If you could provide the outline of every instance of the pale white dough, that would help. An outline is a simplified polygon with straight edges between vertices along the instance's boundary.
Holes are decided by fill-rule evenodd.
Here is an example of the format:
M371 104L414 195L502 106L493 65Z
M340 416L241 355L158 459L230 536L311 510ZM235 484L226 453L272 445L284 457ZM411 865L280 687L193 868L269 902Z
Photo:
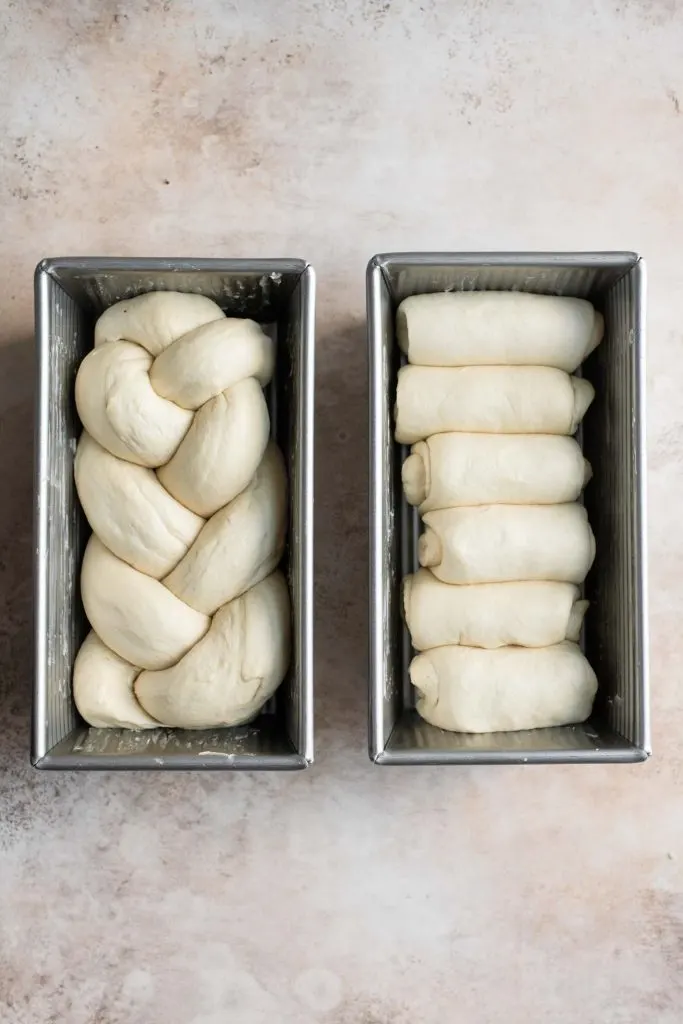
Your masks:
M595 543L584 506L577 503L554 505L493 505L446 509L426 513L424 517L425 530L418 540L419 564L430 569L444 582L457 584L535 580L565 581L580 584L584 579L595 557Z
M158 470L158 479L171 495L193 512L208 518L242 492L253 476L261 460L269 438L270 422L267 407L261 386L253 377L248 377L208 401L195 413L193 423L171 460Z
M427 722L444 729L461 732L483 733L535 729L583 722L589 717L597 688L595 673L577 645L568 641L553 646L533 649L519 647L504 647L493 651L457 646L435 648L414 658L410 667L411 681L418 690L417 711Z
M189 410L194 410L214 396L248 377L255 377L263 386L271 379L274 367L274 342L253 320L226 318L197 329L185 335L168 348L155 360L151 373L152 385L158 394Z
M122 728L136 730L159 728L159 723L144 711L135 697L133 685L140 669L121 658L107 647L92 630L80 648L75 660L73 675L73 698L79 712L89 725L96 728Z
M190 427L194 416L191 412L159 396L150 384L149 373L153 358L139 345L122 341L113 341L94 349L84 358L77 373L75 391L77 411L85 428L97 442L112 454L128 461L152 468L162 465L170 459Z
M152 356L156 356L177 339L205 324L224 318L224 314L217 304L205 296L178 292L152 292L123 300L108 308L99 318L95 327L95 346L114 341L125 340L143 346Z
M183 602L199 611L211 615L222 605L236 597L271 573L281 559L284 547L287 510L287 481L282 453L271 441L250 485L228 505L214 514L204 527L190 550L164 582L165 586Z
M570 372L574 371L602 339L604 328L603 316L585 299L514 292L454 292L417 295L406 298L397 309L396 323L398 342L411 363L430 366L523 365L554 367Z
M288 590L283 577L274 571L285 550L287 518L287 476L282 454L270 438L270 421L263 389L274 371L274 341L253 320L227 319L217 304L202 296L169 292L144 294L107 309L95 327L95 347L83 360L76 378L76 405L84 427L75 457L75 480L81 504L94 531L85 549L81 572L81 597L93 630L77 655L74 672L74 696L84 718L95 727L156 728L161 722L138 703L133 687L134 679L166 715L166 725L195 728L237 724L253 717L284 677L289 657L290 622Z
M575 501L591 474L590 465L584 458L580 446L573 438L556 435L446 433L434 435L414 445L402 468L403 487L408 503L418 506L421 513L440 508L495 503L526 504L551 504Z
M103 642L121 657L133 664L145 668L166 668L178 661L206 632L210 623L209 618L181 601L161 583L133 568L110 552L93 533L87 544L81 572L81 596L88 620Z
M284 679L289 659L290 627L289 597L286 583L281 573L273 573L264 580L217 612L207 633L177 665L165 671L143 672L136 680L135 693L143 708L166 726L199 729L238 725L252 719Z
M403 366L398 373L395 438L399 443L412 444L433 434L454 431L494 433L523 433L574 434L594 396L594 389L587 380L570 376L560 369L537 366L484 366L453 368L412 366Z
M159 482L155 473L151 470L117 458L109 453L84 430L79 441L75 459L75 480L79 498L92 529L108 549L135 568L157 579L169 573L186 553L204 525L204 520L173 498Z
M546 647L565 640L578 641L588 602L580 599L578 586L563 582L535 581L455 585L440 582L429 570L421 569L416 573L405 577L403 584L404 616L416 651L447 645L460 645L493 649L507 645L530 647Z

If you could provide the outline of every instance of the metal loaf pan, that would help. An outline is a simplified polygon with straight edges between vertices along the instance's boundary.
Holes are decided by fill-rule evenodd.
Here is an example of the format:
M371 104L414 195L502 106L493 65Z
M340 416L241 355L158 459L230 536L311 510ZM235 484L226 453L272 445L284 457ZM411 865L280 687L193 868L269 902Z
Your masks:
M632 762L645 760L650 752L647 647L645 488L645 270L643 261L634 253L399 253L374 256L367 273L370 391L370 634L369 753L375 764L448 764L554 762ZM591 603L584 631L584 649L599 678L599 689L592 717L581 726L487 735L452 734L427 724L417 714L407 668L413 653L400 611L401 576L416 569L419 516L403 499L400 471L407 449L393 442L393 409L400 354L394 335L394 314L400 301L412 294L450 290L509 290L587 297L604 313L606 324L605 340L583 365L583 373L595 386L597 396L582 425L584 449L595 473L583 497L597 541L597 556L584 588Z
M32 763L40 769L158 769L302 769L313 760L312 574L313 540L313 406L315 277L312 267L297 259L248 260L130 259L48 259L37 265L35 281L37 361L35 609L35 675ZM233 729L200 732L162 729L142 733L88 728L76 711L70 691L74 657L88 629L79 594L79 572L83 550L90 530L78 502L73 479L73 460L80 427L74 404L74 379L80 362L92 347L94 321L105 308L119 300L152 290L176 290L202 293L212 298L231 316L247 316L272 326L277 342L276 372L269 396L273 432L287 459L290 487L289 537L284 563L291 590L293 613L293 652L290 673L272 701L252 724Z

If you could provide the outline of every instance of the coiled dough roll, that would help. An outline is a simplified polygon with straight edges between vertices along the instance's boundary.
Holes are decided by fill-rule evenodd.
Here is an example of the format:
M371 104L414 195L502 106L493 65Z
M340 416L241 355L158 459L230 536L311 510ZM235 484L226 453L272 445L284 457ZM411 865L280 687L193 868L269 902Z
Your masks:
M433 434L455 431L493 433L574 434L594 396L594 389L587 380L570 376L562 370L541 366L478 366L455 368L415 366L403 366L398 373L395 438L399 443L412 444Z
M412 683L420 691L416 710L428 722L438 727L456 732L481 733L523 730L566 725L585 721L590 714L597 687L596 675L578 645L567 641L553 646L541 648L505 647L495 650L448 646L433 649L414 658L409 669Z
M577 584L582 583L595 557L595 542L584 507L576 502L558 505L542 506L491 505L437 510L424 515L425 530L419 538L418 551L420 564L431 570L442 582L458 584L537 580L564 581Z
M591 474L590 464L584 459L580 446L573 438L553 435L525 435L446 433L434 435L414 445L403 465L402 476L404 490L408 503L419 506L420 514L436 509L460 506L496 503L525 504L551 504L575 501Z
M402 302L397 310L396 325L399 344L411 363L436 366L501 365L528 365L553 367L573 372L602 339L604 328L603 316L585 299L513 292L454 292L410 296Z
M456 586L441 582L428 570L423 569L405 577L403 583L403 609L413 646L420 651L447 645L459 645L492 649L510 645L529 647L545 647L567 640L578 641L588 602L580 599L578 586L564 582L536 581L476 584Z

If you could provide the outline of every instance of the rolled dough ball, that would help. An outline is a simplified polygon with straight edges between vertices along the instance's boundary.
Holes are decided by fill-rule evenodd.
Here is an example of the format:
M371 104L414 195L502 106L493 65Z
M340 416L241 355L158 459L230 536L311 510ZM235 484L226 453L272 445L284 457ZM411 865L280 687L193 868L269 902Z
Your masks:
M427 722L440 728L458 732L481 733L523 730L566 725L585 721L590 715L597 688L595 673L577 645L569 641L543 648L504 647L494 651L447 645L416 656L410 666L411 681L418 690L417 711Z
M73 673L73 696L78 711L89 725L96 728L122 728L136 730L159 728L159 723L144 711L135 697L133 684L141 669L128 663L113 652L91 630L76 656Z
M583 458L580 446L573 438L556 435L446 433L433 435L414 445L402 468L403 487L408 503L419 506L420 513L448 507L497 503L524 504L551 504L575 501L591 474L590 464Z
M184 603L210 616L222 605L232 600L261 580L276 568L284 549L287 513L287 480L283 457L276 444L271 441L250 485L228 505L214 514L204 527L188 553L164 581L164 585Z
M85 428L97 442L113 455L134 463L153 468L166 463L173 455L192 423L192 412L160 397L151 385L149 375L152 357L138 345L124 341L113 341L95 348L84 358L77 373L75 391L77 411Z
M274 367L275 352L273 340L252 320L225 318L186 334L169 347L155 360L151 373L151 383L158 394L189 410L195 410L218 393L249 377L255 377L263 386L271 379Z
M135 665L146 668L165 668L175 663L206 633L210 623L209 618L182 602L161 583L133 568L110 552L93 533L86 546L81 573L81 595L87 618L103 642L122 658Z
M174 498L200 516L208 517L231 501L247 486L262 459L269 438L270 420L263 392L258 382L251 377L236 384L205 403L196 413L192 424L172 459L157 471L159 481Z
M74 469L77 492L89 523L102 542L111 552L137 569L157 579L169 573L186 553L204 525L204 520L173 498L161 484L152 470L117 458L109 453L84 430L78 444Z
M570 376L560 369L537 366L483 366L452 368L412 366L403 366L398 373L395 438L399 443L410 444L437 433L451 432L574 434L594 396L594 389L587 380Z
M514 292L492 292L457 292L416 295L406 298L397 309L396 323L398 342L411 363L430 366L523 365L554 367L570 372L574 371L602 339L604 328L603 316L585 299Z
M424 514L425 529L418 542L419 564L431 570L443 582L459 584L538 580L582 583L595 557L595 543L584 506L577 503L554 505L490 505L438 510Z
M578 641L588 602L580 599L578 587L570 583L545 581L534 581L476 584L456 586L441 582L429 570L421 569L417 573L406 576L403 582L403 599L404 615L415 649L422 650L449 645L459 645L493 649L509 645L528 647L547 647L565 640Z
M143 708L166 726L196 729L233 726L249 721L276 690L285 675L289 659L290 613L287 585L281 573L273 573L240 597L221 608L214 617L209 631L178 664L164 671L144 672L136 679L135 694Z
M153 356L157 355L181 336L213 321L224 319L225 315L215 302L202 295L174 292L161 292L157 291L122 300L107 309L99 318L95 327L95 346L114 341L126 340L142 346Z

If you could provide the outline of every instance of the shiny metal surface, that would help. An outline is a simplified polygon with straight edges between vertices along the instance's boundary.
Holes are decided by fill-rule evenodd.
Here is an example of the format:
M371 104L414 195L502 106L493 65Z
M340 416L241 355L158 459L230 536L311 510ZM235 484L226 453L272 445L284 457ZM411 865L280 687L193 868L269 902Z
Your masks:
M37 768L154 769L301 769L313 761L313 433L315 274L303 260L218 260L106 259L45 259L35 270L37 368L36 462L35 471L35 664L32 762ZM252 724L240 728L200 732L161 729L142 733L87 728L77 713L71 697L71 674L75 654L88 629L79 596L78 573L89 528L78 503L73 480L73 461L80 428L72 394L78 364L92 346L94 321L104 308L123 298L158 288L197 292L213 297L229 315L249 316L273 327L277 341L276 375L268 393L274 435L285 453L290 477L290 528L284 567L290 584L293 610L293 657L287 678L265 710Z
M649 691L648 677L645 440L645 265L635 253L405 253L374 256L367 268L367 289L370 390L370 600L369 754L376 764L446 764L582 762L632 762L645 760L650 752ZM400 580L417 567L418 514L403 499L399 471L407 450L393 442L393 402L401 358L394 336L394 313L399 302L408 295L432 291L506 289L588 297L606 316L606 339L584 364L583 371L596 387L596 398L582 425L583 447L595 471L584 498L597 543L597 559L585 583L585 594L591 601L582 644L598 676L599 690L592 717L582 726L478 736L445 732L424 722L414 710L414 692L407 672L413 649L400 610Z

